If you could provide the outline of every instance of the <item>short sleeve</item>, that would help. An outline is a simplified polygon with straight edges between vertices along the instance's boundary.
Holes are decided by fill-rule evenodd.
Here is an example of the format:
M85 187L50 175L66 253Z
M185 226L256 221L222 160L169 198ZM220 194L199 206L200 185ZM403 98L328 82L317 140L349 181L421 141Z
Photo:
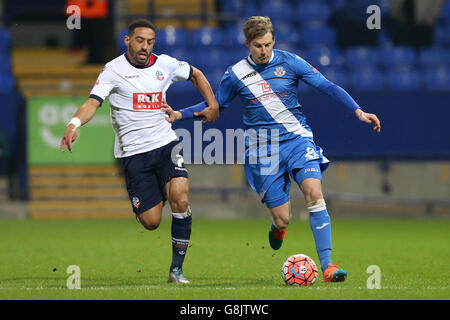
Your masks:
M170 58L174 61L172 61L173 66L173 70L171 74L172 76L172 82L184 81L185 80L190 80L193 71L191 66L186 62L184 61L180 61L174 58Z
M109 96L114 87L114 74L111 69L107 66L105 66L105 67L100 74L97 79L95 84L90 93L90 98L92 98L96 99L101 103L103 102L105 98Z

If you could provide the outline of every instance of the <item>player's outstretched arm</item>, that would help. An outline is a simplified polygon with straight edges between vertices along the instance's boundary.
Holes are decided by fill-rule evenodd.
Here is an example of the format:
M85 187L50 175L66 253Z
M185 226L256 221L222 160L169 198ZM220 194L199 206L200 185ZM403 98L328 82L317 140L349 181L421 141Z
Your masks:
M355 112L356 116L358 117L360 121L375 125L374 126L373 129L374 130L380 133L381 129L381 125L380 121L376 115L371 113L368 113L364 112L361 108L357 108Z
M88 98L86 102L79 108L75 114L73 119L69 123L66 128L66 130L60 144L60 148L64 153L66 146L71 153L72 151L72 145L78 136L77 129L80 126L86 123L91 119L92 119L101 103L97 100L92 98Z
M206 108L199 112L195 112L193 116L203 117L203 122L212 122L216 120L219 116L219 105L212 89L209 82L202 72L198 69L192 66L193 72L191 77L191 81L196 89L197 88L202 95L205 99L207 106Z

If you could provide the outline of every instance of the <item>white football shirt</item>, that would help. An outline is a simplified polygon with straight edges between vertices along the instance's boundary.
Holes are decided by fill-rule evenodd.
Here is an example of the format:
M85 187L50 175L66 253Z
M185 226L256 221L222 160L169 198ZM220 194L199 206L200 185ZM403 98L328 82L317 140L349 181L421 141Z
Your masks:
M116 158L122 158L159 148L177 139L176 134L169 122L165 120L166 114L161 111L161 100L165 98L166 92L170 85L175 82L190 79L193 70L189 64L166 55L158 55L151 54L149 62L146 66L137 66L131 63L125 53L106 64L89 96L102 102L108 96L111 107L110 113L112 126L115 132L114 154Z

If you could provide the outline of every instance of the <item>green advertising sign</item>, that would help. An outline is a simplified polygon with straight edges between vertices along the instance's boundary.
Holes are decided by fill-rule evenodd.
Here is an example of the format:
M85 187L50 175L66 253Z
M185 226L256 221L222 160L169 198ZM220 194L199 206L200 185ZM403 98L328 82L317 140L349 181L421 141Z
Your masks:
M55 164L62 165L85 164L113 164L115 161L113 153L114 141L114 133L110 121L110 108L109 101L105 100L103 104L97 111L93 119L89 122L78 129L79 136L73 145L73 152L71 153L67 150L63 153L59 148L59 146L67 124L73 116L78 108L86 101L86 97L37 97L28 99L27 119L28 127L28 163L32 165L42 165Z

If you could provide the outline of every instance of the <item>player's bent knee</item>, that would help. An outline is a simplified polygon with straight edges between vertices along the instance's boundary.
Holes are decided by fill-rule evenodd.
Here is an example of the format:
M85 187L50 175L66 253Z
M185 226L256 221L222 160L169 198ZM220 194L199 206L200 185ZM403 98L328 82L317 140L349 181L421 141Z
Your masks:
M136 216L136 218L141 225L146 229L151 231L156 229L159 227L161 220L161 213L158 211L153 210L149 210L145 212Z
M155 230L158 228L160 223L159 222L149 221L148 221L144 219L139 219L138 217L139 221L144 228L150 231Z

